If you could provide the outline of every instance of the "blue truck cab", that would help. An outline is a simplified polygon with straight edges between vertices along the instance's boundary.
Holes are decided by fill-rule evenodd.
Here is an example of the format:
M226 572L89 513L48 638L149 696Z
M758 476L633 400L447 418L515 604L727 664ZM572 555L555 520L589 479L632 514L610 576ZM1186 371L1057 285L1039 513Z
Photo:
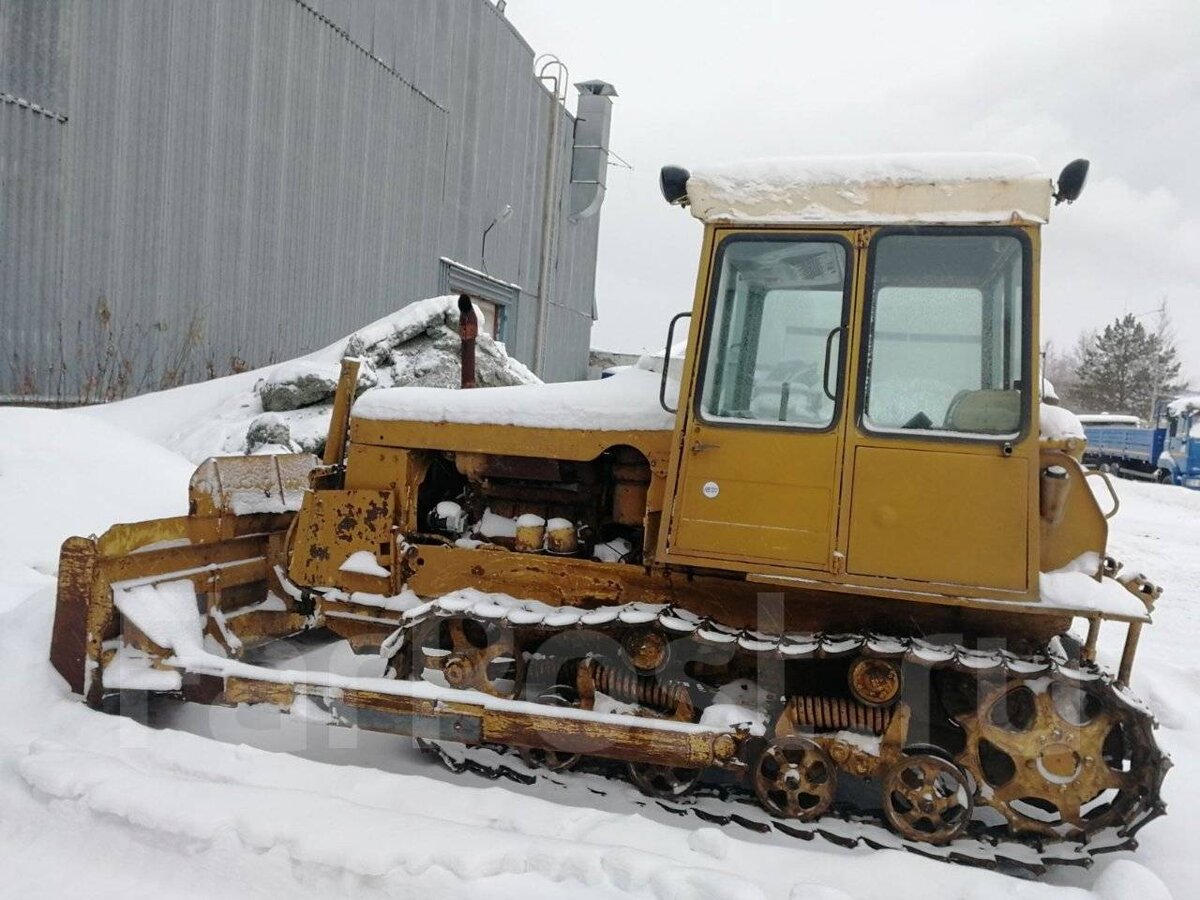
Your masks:
M1157 403L1154 427L1142 427L1137 417L1110 415L1080 415L1087 439L1084 457L1085 463L1116 474L1200 489L1200 395Z
M1163 446L1157 460L1161 480L1194 489L1200 489L1200 396L1180 398L1164 406L1155 429L1163 433Z

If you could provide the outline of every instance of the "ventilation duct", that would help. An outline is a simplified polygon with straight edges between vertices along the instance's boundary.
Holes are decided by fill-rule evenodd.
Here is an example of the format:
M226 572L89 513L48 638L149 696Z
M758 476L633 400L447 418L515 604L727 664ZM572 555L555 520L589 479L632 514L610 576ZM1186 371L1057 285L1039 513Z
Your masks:
M612 97L618 96L614 86L604 81L594 80L575 84L579 94L571 165L570 202L570 220L576 221L592 216L599 211L605 195L612 110Z

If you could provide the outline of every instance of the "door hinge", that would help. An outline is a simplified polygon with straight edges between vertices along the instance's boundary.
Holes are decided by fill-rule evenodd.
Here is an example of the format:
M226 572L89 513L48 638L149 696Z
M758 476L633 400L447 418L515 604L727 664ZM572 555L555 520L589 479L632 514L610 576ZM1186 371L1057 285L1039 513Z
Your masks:
M840 551L833 551L831 559L831 567L833 574L840 575L845 573L846 558L845 554Z
M869 231L866 229L857 229L854 234L854 245L857 250L865 250L869 243Z

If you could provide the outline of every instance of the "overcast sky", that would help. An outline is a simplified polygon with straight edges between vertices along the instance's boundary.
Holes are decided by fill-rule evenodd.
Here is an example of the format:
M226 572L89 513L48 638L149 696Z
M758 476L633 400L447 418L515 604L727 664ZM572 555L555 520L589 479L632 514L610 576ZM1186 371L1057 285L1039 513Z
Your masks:
M1032 154L1053 174L1075 156L1093 161L1088 187L1076 205L1057 208L1044 235L1041 337L1065 349L1083 329L1097 328L1124 312L1147 313L1167 297L1187 377L1200 387L1200 97L1200 4L1195 0L1164 2L935 2L841 3L759 0L509 0L506 13L536 50L560 56L574 81L601 77L618 87L611 146L635 171L611 167L602 223L593 346L629 350L660 346L670 314L690 307L702 228L685 210L668 207L657 192L658 169L667 162L688 166L767 156L925 151L986 150Z

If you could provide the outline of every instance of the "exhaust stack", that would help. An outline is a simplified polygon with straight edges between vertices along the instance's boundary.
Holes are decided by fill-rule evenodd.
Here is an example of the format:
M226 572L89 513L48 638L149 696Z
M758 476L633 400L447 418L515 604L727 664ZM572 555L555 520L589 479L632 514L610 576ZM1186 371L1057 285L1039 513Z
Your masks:
M465 294L461 294L458 300L458 306L460 314L459 323L461 346L461 389L476 388L475 353L476 340L478 333L478 321L471 298Z

